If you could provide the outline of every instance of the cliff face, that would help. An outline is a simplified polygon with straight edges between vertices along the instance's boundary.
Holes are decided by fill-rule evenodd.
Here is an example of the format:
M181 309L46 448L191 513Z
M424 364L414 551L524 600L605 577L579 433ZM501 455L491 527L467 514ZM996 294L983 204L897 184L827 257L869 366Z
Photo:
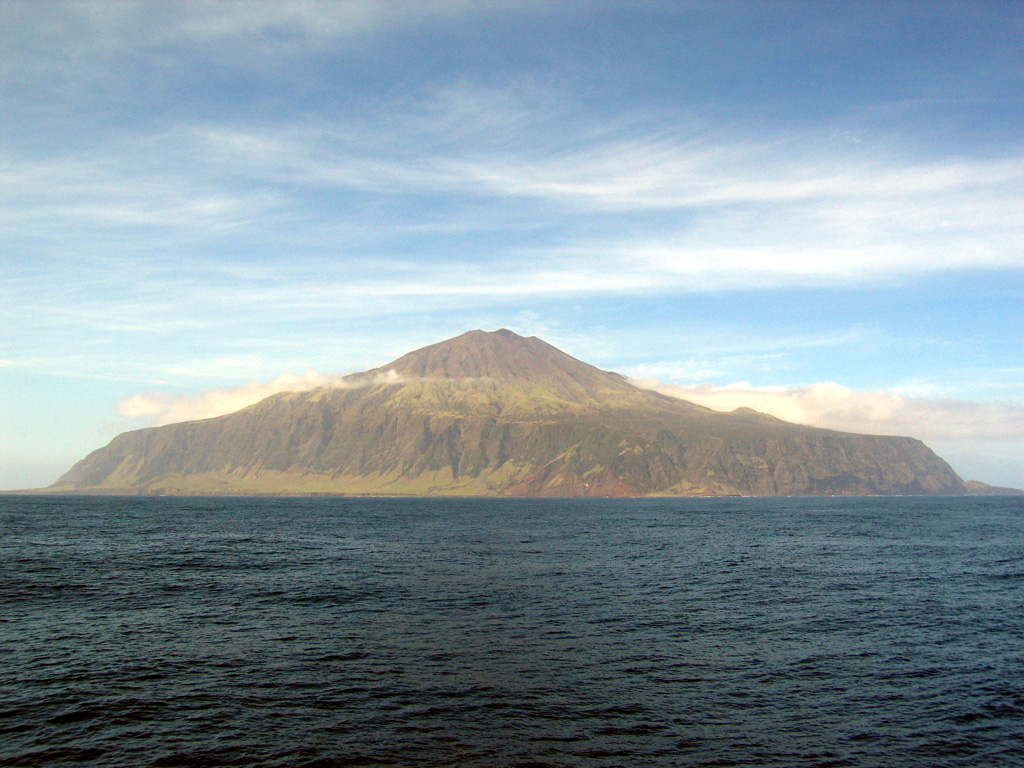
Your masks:
M967 489L951 468L917 439L848 434L794 425L745 409L725 414L634 387L624 378L580 362L540 340L503 330L492 333L477 331L408 354L387 366L347 377L340 386L276 395L232 415L124 433L74 466L51 490L157 493L341 493L576 496L701 495L964 494Z

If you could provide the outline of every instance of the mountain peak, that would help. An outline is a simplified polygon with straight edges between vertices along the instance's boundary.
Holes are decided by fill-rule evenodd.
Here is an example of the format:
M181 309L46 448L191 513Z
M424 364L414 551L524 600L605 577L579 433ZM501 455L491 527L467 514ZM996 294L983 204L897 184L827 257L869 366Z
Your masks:
M537 337L524 337L506 328L495 331L472 330L455 337L411 352L389 364L363 374L378 375L392 371L400 377L453 380L482 379L511 382L521 385L541 384L571 400L588 400L608 391L635 390L624 378L617 374L602 370L576 359Z
M492 332L475 330L407 354L387 366L348 377L353 386L274 395L253 406L222 417L124 433L74 466L51 490L81 492L181 493L382 493L508 495L710 495L750 493L771 495L965 493L964 483L922 443L913 439L844 434L795 425L745 411L719 413L632 386L621 376L587 365L541 340L503 329Z

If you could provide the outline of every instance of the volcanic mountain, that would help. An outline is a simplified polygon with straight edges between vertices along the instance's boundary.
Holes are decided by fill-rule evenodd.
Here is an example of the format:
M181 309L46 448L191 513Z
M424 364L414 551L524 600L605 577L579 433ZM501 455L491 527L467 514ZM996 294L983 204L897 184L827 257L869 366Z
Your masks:
M372 494L536 496L965 494L965 485L948 465L917 439L844 433L788 423L748 409L724 413L639 388L623 376L587 365L535 337L525 338L504 329L494 332L475 331L414 351L383 367L347 376L330 386L305 392L279 393L231 415L123 433L81 461L51 487L51 491L156 494Z

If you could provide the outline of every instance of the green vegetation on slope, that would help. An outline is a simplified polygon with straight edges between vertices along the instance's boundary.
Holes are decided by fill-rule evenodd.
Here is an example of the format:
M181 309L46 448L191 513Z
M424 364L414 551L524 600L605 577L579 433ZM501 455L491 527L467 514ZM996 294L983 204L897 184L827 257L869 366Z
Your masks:
M153 493L339 493L351 494L615 496L648 495L964 494L964 484L947 465L916 439L846 434L794 425L748 410L720 413L634 387L623 377L588 366L536 338L526 339L504 330L493 333L475 331L406 355L390 365L347 377L342 386L276 395L239 412L222 417L124 433L74 466L51 490Z

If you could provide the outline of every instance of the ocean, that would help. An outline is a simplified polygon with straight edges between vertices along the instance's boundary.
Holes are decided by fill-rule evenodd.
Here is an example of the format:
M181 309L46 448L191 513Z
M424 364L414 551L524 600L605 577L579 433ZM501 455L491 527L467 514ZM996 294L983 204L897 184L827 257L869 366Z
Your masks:
M0 766L866 766L1024 766L1024 500L1017 498L593 499L570 500L1 497L0 502Z

